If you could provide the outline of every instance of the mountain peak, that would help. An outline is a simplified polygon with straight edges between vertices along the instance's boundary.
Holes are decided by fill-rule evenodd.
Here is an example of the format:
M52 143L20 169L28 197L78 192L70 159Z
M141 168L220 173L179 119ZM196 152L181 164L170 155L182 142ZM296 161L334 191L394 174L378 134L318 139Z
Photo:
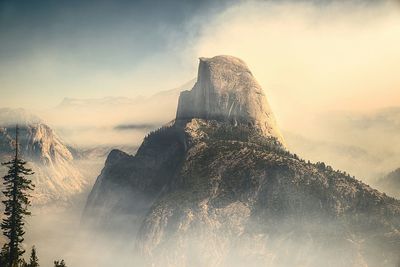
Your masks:
M284 143L283 138L276 124L275 119L269 105L263 90L254 77L246 64L243 60L232 56L223 55L210 58L200 57L197 81L192 90L182 92L180 96L177 112L177 121L182 120L188 120L195 118L228 122L235 124L233 125L242 124L251 125L260 130L263 135L275 137L282 143Z
M226 65L223 67L227 67L226 71L227 70L233 67L240 68L241 68L246 71L249 71L247 66L245 62L241 59L233 56L227 55L218 55L220 56L215 56L211 58L201 57L199 58L200 62L202 62L206 64L212 65L220 67L222 65Z

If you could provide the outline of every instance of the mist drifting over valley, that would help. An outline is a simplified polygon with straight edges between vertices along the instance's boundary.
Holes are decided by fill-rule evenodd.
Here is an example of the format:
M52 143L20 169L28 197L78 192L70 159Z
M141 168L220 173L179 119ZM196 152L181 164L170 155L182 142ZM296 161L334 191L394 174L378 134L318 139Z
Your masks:
M55 260L64 259L67 267L96 266L256 266L286 267L293 266L398 266L400 262L400 90L400 49L400 6L395 1L172 1L151 1L80 3L54 3L47 1L36 5L6 1L0 3L0 34L6 41L0 43L0 160L5 163L15 156L16 128L18 123L20 155L36 173L29 177L35 186L30 198L32 215L26 217L24 240L20 246L27 251L21 257L28 261L32 246L37 249L40 266L53 267ZM0 236L0 245L7 244L9 238ZM8 169L1 165L0 174L6 176ZM1 205L2 221L7 217Z

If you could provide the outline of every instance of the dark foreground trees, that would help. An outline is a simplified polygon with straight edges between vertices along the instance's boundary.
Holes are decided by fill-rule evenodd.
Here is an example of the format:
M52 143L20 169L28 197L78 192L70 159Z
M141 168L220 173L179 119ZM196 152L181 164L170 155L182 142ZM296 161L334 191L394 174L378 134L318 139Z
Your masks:
M4 236L9 240L2 247L0 251L0 267L39 267L39 260L37 256L36 248L33 245L28 263L21 257L25 252L22 247L23 237L25 233L24 229L25 217L31 214L28 210L30 204L30 196L29 192L33 190L34 186L31 181L25 177L34 174L32 170L26 167L27 162L22 160L19 152L18 125L16 127L15 150L15 154L10 162L1 163L8 168L8 173L3 178L3 190L4 200L2 201L5 207L4 213L4 217L0 226ZM55 267L66 267L64 260L59 261L54 261Z
M29 197L30 199L29 191L33 190L34 187L31 181L24 176L33 175L32 170L24 166L28 163L22 160L19 154L18 131L18 125L16 128L16 146L14 158L11 161L1 164L8 167L8 173L3 178L3 194L6 199L2 201L5 206L4 217L1 224L1 228L5 237L7 237L8 241L4 246L1 252L2 260L2 266L9 267L19 266L21 257L25 251L23 249L21 245L24 240L24 218L31 213L27 210L30 205Z
M37 255L35 246L33 246L31 252L29 263L27 266L28 267L39 267L40 265L39 266L39 261Z
M64 260L60 260L62 261L54 261L54 267L66 267Z

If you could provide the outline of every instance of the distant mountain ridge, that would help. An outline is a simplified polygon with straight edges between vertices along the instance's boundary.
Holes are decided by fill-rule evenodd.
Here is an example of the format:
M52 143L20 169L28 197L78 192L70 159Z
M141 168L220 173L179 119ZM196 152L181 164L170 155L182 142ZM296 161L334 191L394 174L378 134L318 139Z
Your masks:
M133 98L127 97L118 97L110 96L98 98L77 98L65 97L57 106L57 108L76 108L99 107L121 105L134 105L144 101L144 102L155 101L160 98L171 97L175 96L177 100L181 91L186 90L192 87L195 81L191 80L176 88L168 90L161 91L152 95L147 97L143 96L138 96Z
M42 115L49 122L68 137L68 141L82 147L98 145L118 146L121 145L139 145L139 143L132 143L127 141L128 138L134 138L140 143L145 128L150 128L159 127L176 115L176 107L180 92L189 89L193 86L194 80L189 82L171 90L162 91L150 96L133 98L123 97L113 97L82 99L67 99ZM136 133L130 133L126 130L136 131Z
M125 97L115 97L93 98L88 98L84 99L78 98L71 98L66 97L62 101L58 106L60 108L70 108L83 107L87 105L97 105L101 106L114 105L124 104L123 105L136 103L141 97L134 99L129 98Z
M33 194L33 203L36 205L45 205L55 201L68 202L70 197L81 192L88 186L87 182L78 169L74 165L74 159L73 155L68 147L52 129L37 117L24 110L0 109L0 156L3 161L8 160L12 157L15 150L15 128L17 123L19 128L19 135L20 151L23 158L28 161L28 165L33 169L35 173L32 177L35 188Z

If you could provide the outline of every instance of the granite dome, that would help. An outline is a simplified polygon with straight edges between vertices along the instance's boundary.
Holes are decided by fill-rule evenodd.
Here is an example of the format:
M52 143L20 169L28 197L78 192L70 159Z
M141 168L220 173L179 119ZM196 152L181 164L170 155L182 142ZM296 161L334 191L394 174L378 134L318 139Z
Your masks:
M191 90L182 92L180 96L177 112L177 121L182 120L186 121L194 118L230 122L236 125L241 124L251 125L260 130L263 135L277 138L284 145L284 140L276 124L274 116L268 103L267 98L263 90L254 77L244 61L236 57L223 55L210 58L200 58L197 82Z

